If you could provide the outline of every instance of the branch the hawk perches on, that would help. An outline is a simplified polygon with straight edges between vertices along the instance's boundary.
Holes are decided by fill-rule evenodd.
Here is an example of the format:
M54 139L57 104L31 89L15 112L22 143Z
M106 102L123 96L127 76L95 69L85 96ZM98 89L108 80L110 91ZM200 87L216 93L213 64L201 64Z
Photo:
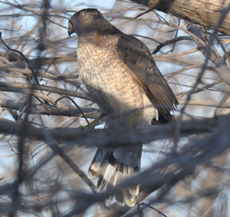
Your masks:
M94 9L83 9L72 16L69 20L68 34L70 35L75 32L78 36L77 61L79 65L80 77L90 95L98 105L103 113L110 115L118 114L114 120L110 121L106 125L124 128L137 128L157 123L168 123L171 119L170 111L174 110L178 102L170 87L157 67L147 46L136 38L125 34L108 22L98 10ZM131 177L140 171L140 164L142 149L141 143L139 146L124 148L119 147L114 149L98 148L89 169L90 174L99 178L97 188L100 191L115 185L126 178ZM139 192L139 186L131 186L114 194L118 204L132 206L136 205L136 199Z

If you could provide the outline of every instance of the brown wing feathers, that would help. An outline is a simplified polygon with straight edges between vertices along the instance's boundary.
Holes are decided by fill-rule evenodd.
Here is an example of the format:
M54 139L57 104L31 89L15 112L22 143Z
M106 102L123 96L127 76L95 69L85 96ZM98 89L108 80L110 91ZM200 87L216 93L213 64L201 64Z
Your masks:
M132 36L124 35L126 34L121 34L117 46L117 53L119 56L128 67L132 69L133 75L141 85L145 91L150 100L153 104L164 117L169 122L171 116L169 112L174 109L179 104L176 98L168 84L160 72L155 63L147 46L137 39Z

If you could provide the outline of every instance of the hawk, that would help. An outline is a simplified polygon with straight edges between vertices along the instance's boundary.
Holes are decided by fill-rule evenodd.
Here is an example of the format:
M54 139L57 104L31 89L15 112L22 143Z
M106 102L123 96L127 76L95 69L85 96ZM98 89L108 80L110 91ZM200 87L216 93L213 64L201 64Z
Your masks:
M121 129L135 129L153 124L166 123L171 120L171 116L170 111L174 110L178 102L170 87L157 67L147 46L135 37L127 35L122 32L106 20L100 12L96 9L89 8L77 12L69 19L68 28L69 35L76 32L78 36L77 59L79 66L80 78L87 89L89 94L97 104L103 113L115 117L114 119L108 121L107 125L119 127ZM103 148L98 148L89 168L89 173L98 178L97 189L100 191L115 185L123 180L136 174L140 171L140 164L142 149L141 143L139 146L124 148L118 147L113 149ZM118 204L133 207L136 203L136 199L139 192L139 186L131 186L126 189L123 189L115 194L115 198Z

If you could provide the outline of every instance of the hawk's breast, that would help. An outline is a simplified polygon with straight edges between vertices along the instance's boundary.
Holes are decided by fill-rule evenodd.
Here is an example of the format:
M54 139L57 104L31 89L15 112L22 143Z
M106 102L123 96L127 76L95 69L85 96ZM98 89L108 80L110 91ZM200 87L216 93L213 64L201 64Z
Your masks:
M113 35L102 36L92 32L90 35L79 38L77 53L78 62L80 71L80 77L89 92L90 95L104 112L109 113L122 113L130 110L134 110L151 104L141 86L132 75L132 71L126 65L118 56L116 53L116 46L118 41L118 37ZM154 109L153 107L145 109L149 120L147 121L151 122L151 120L154 115ZM143 110L137 110L139 111L132 114L143 120Z

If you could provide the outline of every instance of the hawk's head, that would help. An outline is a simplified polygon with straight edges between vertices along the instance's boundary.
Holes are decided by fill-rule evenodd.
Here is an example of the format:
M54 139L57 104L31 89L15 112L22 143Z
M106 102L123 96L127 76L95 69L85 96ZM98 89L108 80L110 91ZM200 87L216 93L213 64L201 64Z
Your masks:
M80 36L87 34L93 31L98 31L98 33L109 34L117 33L120 32L120 31L106 20L103 16L97 9L89 8L88 9L84 9L77 12L73 15L71 17L69 20L68 29L68 34L70 35L75 32L76 33Z

